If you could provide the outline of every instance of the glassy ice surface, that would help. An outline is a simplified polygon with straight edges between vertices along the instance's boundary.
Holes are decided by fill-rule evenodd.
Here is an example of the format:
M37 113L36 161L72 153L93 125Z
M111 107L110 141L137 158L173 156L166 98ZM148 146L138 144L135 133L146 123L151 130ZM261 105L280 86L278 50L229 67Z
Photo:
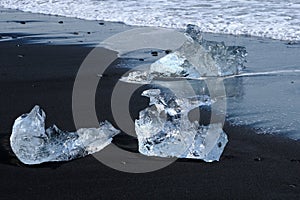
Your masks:
M78 132L66 132L59 129L54 125L45 130L45 120L46 116L43 110L39 106L35 106L29 114L24 114L15 120L10 141L13 152L15 153L19 160L26 164L39 164L44 162L59 161L66 161L85 156L99 151L109 144L111 143L113 136L119 133L119 130L115 129L110 123L106 121L100 124L100 128L83 128L76 131Z
M150 81L154 78L169 77L185 77L190 78L211 77L215 77L235 75L239 74L244 67L244 63L246 62L246 57L247 53L245 48L240 46L227 46L222 42L217 42L204 40L201 33L200 28L194 25L188 25L185 33L187 40L178 50L163 57L152 64L151 65L148 71L142 72L137 72L135 71L128 74L127 81L130 82L134 82ZM127 80L123 78L122 80Z
M151 76L156 76L161 77L159 76L166 77L184 77L190 75L189 71L191 67L192 66L186 66L185 63L185 57L183 56L178 52L174 52L167 55L163 57L157 61L152 64L151 64L149 73L153 75Z
M212 103L209 97L205 95L187 98L177 98L173 94L163 91L162 93L160 89L151 89L143 92L142 95L150 98L149 107L141 111L140 110L139 119L135 121L135 128L139 143L139 152L145 155L149 156L170 157L187 158L202 159L207 162L218 161L227 143L227 135L223 132L221 124L211 124L208 126L201 126L196 122L190 122L188 118L188 112L193 109L204 105L208 106Z
M191 24L187 26L186 33L188 40L179 50L180 54L186 58L186 62L193 66L197 71L201 77L206 76L226 76L239 74L242 69L244 68L244 64L246 61L247 52L245 47L239 46L226 46L224 42L208 41L203 38L200 27Z

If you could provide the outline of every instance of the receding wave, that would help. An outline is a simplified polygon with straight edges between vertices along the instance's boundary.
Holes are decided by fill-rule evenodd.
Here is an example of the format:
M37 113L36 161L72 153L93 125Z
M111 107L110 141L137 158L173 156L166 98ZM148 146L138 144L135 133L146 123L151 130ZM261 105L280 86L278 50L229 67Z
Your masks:
M238 0L234 1L226 0L206 0L201 2L194 0L181 1L175 0L166 1L156 0L149 1L145 0L136 1L130 0L125 1L111 0L29 0L1 0L0 6L7 8L16 9L29 12L74 17L89 20L100 20L124 22L129 25L150 26L155 26L173 28L184 28L188 24L194 24L200 26L203 32L221 33L239 35L247 35L272 38L282 40L296 41L300 40L300 4L298 0L290 0L286 1L274 0L267 0L263 1L255 0L248 1Z

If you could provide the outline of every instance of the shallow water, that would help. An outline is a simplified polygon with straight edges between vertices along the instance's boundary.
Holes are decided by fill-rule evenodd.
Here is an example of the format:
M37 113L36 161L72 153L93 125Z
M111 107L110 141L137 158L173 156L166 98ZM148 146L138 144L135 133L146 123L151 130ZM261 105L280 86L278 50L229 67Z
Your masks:
M300 104L299 100L300 90L300 73L298 76L294 75L280 76L248 77L242 78L243 95L240 99L232 98L228 98L228 119L235 124L242 125L249 125L255 128L260 133L269 133L282 135L294 139L300 139Z

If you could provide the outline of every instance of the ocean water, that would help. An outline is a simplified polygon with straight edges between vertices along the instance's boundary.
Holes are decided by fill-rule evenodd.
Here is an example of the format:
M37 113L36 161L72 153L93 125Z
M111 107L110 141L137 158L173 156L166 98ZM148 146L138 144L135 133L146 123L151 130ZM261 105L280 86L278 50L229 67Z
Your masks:
M184 1L176 0L170 0L166 1L160 0L141 0L137 1L131 0L0 0L0 6L6 8L17 9L23 11L79 18L89 20L99 20L124 22L129 25L148 26L155 26L173 28L183 28L190 23L200 26L203 32L232 34L235 35L247 35L265 37L274 39L294 41L300 40L300 0L233 0L203 0L205 1L189 0Z

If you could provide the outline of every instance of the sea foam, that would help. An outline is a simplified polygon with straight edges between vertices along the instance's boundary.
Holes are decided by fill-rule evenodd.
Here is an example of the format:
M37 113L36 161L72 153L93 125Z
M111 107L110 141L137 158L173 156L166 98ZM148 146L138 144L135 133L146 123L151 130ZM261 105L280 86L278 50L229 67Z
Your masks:
M300 40L300 4L298 0L281 1L279 0L267 0L263 1L255 0L246 1L242 0L237 0L233 1L227 0L207 0L199 2L195 0L180 1L176 0L165 1L157 0L148 1L144 0L137 1L129 0L125 1L109 0L102 1L98 0L1 0L0 5L2 7L37 13L66 16L89 20L101 20L117 22L123 22L130 25L166 27L169 28L184 28L188 24L194 24L199 26L203 32L220 33L238 35L247 35L263 37L282 40L295 41Z

